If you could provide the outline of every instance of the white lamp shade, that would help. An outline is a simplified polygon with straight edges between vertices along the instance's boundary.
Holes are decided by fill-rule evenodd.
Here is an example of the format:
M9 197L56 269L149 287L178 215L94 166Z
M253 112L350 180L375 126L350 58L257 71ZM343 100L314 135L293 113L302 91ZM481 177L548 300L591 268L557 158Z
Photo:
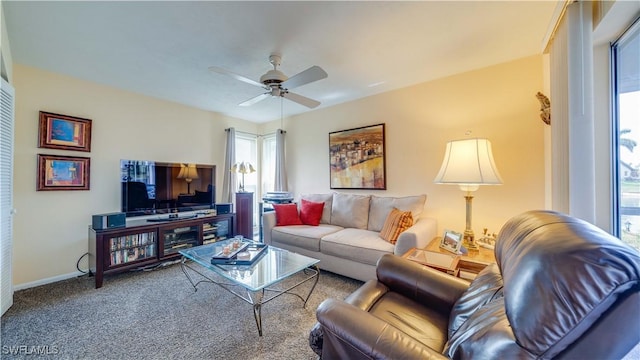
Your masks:
M256 171L252 164L248 162L242 162L234 164L230 170L231 172L235 172L243 174L247 174L252 173Z
M186 165L186 166L181 164L181 169L177 177L179 179L185 179L185 181L189 182L194 179L198 179L199 178L195 164L190 164Z
M440 171L433 182L440 184L447 184L458 185L468 188L462 190L472 191L476 190L479 185L495 185L502 184L502 180L497 169L493 158L490 140L474 138L475 139L456 140L448 142L446 148L445 156Z

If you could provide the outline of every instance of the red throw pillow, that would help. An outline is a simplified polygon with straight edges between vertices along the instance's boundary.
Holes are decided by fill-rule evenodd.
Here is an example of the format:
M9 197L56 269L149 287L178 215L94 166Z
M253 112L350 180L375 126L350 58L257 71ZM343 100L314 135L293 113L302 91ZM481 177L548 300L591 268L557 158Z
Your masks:
M324 202L318 203L309 201L302 199L301 202L300 215L300 219L302 223L307 225L318 226L322 217L324 206Z
M275 204L273 205L276 215L276 226L297 225L303 225L298 215L297 204Z

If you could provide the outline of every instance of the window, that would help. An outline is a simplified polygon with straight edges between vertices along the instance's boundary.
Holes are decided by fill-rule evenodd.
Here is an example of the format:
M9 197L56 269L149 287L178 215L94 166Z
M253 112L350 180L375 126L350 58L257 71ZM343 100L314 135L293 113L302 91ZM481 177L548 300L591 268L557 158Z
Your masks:
M236 132L236 162L250 162L255 168L257 164L257 137L254 135ZM245 191L257 193L257 173L253 173L244 175L245 187ZM237 177L239 182L242 182L242 175L238 173ZM238 183L236 187L240 187Z
M258 169L257 156L257 137L256 135L244 133L236 131L236 162L248 162ZM244 183L245 191L254 193L254 202L253 206L254 212L253 216L254 232L256 231L258 222L257 215L257 209L258 185L258 172L247 174L244 175ZM237 178L239 182L243 181L243 178L242 174L237 174ZM237 183L235 188L239 189L239 183Z
M640 21L637 20L633 26L618 40L612 46L614 113L613 133L614 159L615 168L613 172L614 204L614 234L636 249L640 249Z

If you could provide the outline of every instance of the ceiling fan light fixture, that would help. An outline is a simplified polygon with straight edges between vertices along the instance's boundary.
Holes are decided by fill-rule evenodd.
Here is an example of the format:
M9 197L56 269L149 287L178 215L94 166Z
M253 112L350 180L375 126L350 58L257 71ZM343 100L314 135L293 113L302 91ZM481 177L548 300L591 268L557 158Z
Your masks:
M278 70L274 69L269 71L260 77L260 82L266 85L273 83L281 83L287 80L288 78L285 74Z
M292 93L288 90L313 82L324 79L328 76L326 72L318 66L313 66L289 78L282 72L277 69L281 61L281 55L272 53L269 59L274 68L268 71L260 77L260 82L255 81L243 76L216 66L209 67L209 70L261 88L266 91L239 104L239 106L250 106L259 102L271 96L276 97L285 98L292 101L309 108L314 108L320 105L320 102L295 93Z
M282 96L284 92L280 87L274 86L271 89L271 96Z

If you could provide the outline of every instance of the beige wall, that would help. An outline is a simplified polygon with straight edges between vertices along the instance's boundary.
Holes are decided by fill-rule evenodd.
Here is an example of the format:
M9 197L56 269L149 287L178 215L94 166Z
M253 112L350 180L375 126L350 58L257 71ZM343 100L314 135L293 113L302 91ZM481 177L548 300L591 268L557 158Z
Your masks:
M279 127L280 121L260 125L63 76L16 64L14 68L14 84L16 88L15 207L18 211L14 224L14 284L17 289L76 275L75 262L87 251L87 228L92 214L119 210L118 165L121 158L218 164L218 192L221 188L225 128L232 126L239 130L254 133L268 133ZM496 232L509 217L526 210L544 207L544 125L539 118L539 105L534 93L543 88L543 56L535 56L418 85L285 119L284 127L287 132L287 163L291 188L295 193L328 192L328 132L386 122L387 191L354 191L350 192L398 196L424 193L428 195L426 214L438 218L440 229L464 230L464 194L454 186L432 184L440 165L447 140L465 138L465 131L472 131L472 136L487 137L492 141L495 159L505 185L483 187L474 194L474 230L479 234L484 226ZM36 192L36 157L37 153L91 156L91 191ZM40 110L93 119L92 153L37 149L38 114ZM81 268L86 269L86 260L82 259Z
M19 288L74 275L76 271L76 262L87 250L87 230L92 214L120 211L119 159L144 159L160 161L190 162L217 165L218 192L221 192L225 139L225 128L232 126L241 131L257 132L257 125L243 120L234 119L177 104L127 92L17 64L14 64L14 84L16 91L14 206L18 211L14 219L14 240L13 245L14 285ZM38 153L91 157L91 191L36 191L36 158ZM38 114L40 110L92 119L93 131L91 153L37 148ZM81 268L86 269L86 257L81 263Z
M439 230L448 229L463 231L465 223L465 208L463 194L456 186L434 184L433 180L439 170L447 140L465 138L465 131L471 131L473 137L485 137L491 140L496 163L505 185L481 187L475 194L473 206L473 225L477 235L485 227L496 233L507 219L523 211L545 207L544 125L539 116L539 103L534 94L543 89L543 56L534 56L507 63L449 77L323 109L286 119L287 143L286 155L290 188L295 194L332 191L329 186L328 132L381 123L386 123L386 155L387 191L349 191L355 193L369 193L377 195L395 195L428 194L426 213L439 219ZM265 125L265 129L279 125L280 121Z

